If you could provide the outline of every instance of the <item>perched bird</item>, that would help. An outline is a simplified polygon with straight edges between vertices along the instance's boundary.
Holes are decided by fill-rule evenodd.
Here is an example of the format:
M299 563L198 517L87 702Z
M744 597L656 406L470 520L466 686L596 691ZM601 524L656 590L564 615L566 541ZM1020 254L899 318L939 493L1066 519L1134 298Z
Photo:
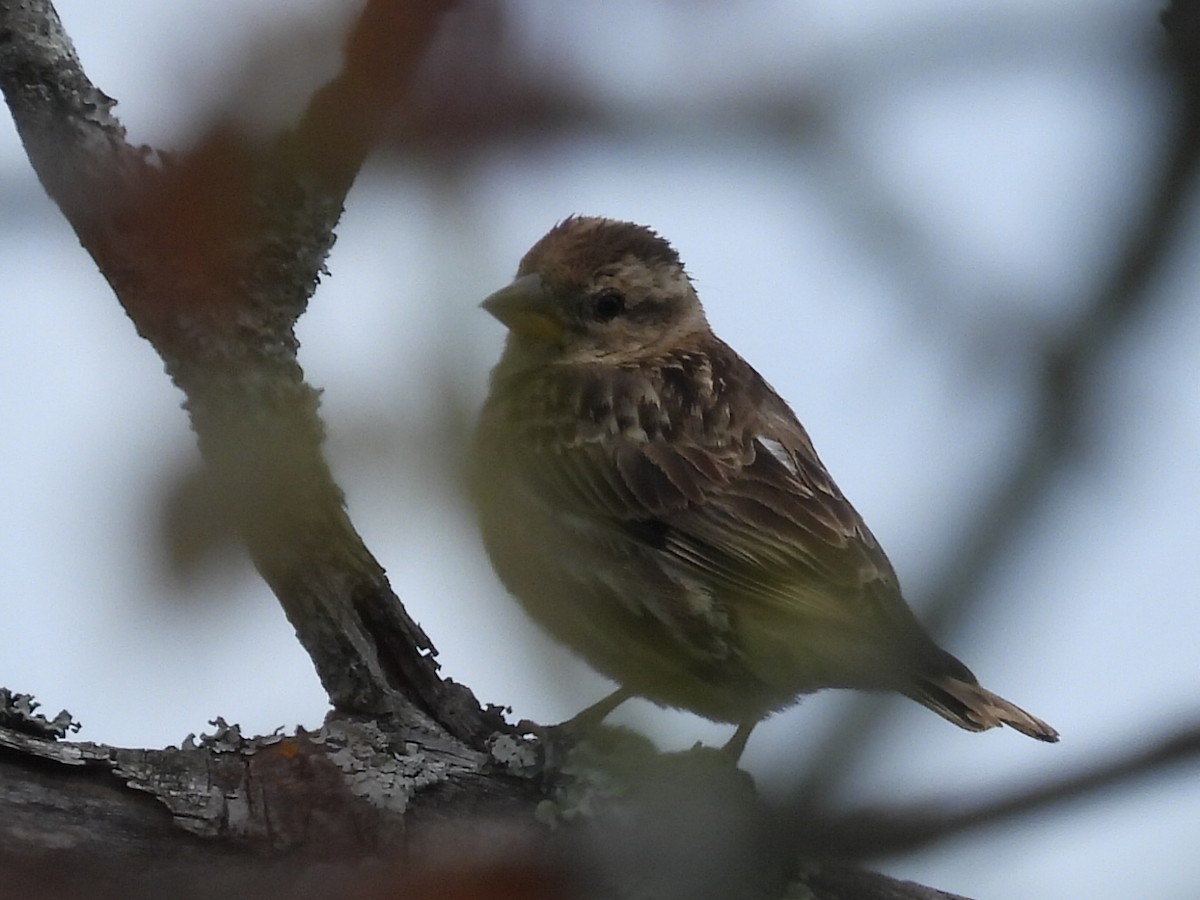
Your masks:
M737 758L754 724L809 692L831 687L898 691L971 732L1006 725L1042 741L1058 740L1054 728L980 686L970 669L934 643L905 603L892 566L869 529L826 471L795 414L755 370L712 332L677 251L651 229L627 222L573 215L554 227L523 256L514 281L481 303L510 330L471 447L469 482L486 547L498 575L533 619L621 688L576 718L594 722L633 695L739 726L726 748Z

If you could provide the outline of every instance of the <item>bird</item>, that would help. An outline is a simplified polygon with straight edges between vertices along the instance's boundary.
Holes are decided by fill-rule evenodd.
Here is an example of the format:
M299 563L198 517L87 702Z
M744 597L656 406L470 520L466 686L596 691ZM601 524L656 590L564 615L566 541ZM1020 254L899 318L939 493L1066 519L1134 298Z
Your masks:
M905 602L895 571L875 537L831 477L793 410L754 368L712 332L690 276L674 246L649 227L603 217L571 215L557 223L523 255L512 283L489 295L480 305L508 329L468 451L468 488L486 551L500 580L537 624L619 687L567 723L591 727L631 696L737 727L724 749L737 761L756 723L818 690L832 688L899 692L970 732L1006 726L1044 742L1059 740L1053 727L981 686L969 668L935 642Z

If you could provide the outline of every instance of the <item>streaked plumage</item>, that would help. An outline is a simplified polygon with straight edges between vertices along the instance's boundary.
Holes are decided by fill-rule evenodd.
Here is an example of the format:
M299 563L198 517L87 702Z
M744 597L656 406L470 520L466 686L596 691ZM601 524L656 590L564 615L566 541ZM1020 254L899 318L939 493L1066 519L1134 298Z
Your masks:
M485 543L500 578L538 623L624 689L613 700L632 694L740 726L733 743L738 751L756 721L826 686L899 691L974 732L1004 724L1044 741L1057 740L1054 729L979 686L971 671L932 641L904 603L895 573L876 540L828 474L794 413L753 368L712 333L678 255L664 239L642 226L598 218L570 217L537 242L522 260L515 281L482 304L510 330L473 443L471 485Z

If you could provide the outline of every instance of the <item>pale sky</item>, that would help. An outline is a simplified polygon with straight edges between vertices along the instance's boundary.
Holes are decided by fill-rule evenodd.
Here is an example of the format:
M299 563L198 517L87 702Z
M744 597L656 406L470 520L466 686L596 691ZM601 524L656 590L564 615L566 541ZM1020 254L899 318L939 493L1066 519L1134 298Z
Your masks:
M713 4L582 3L518 2L519 41L532 72L570 72L620 116L774 87L782 93L839 78L828 117L847 162L765 148L737 130L574 140L506 148L476 162L452 189L420 168L370 164L351 194L327 278L299 326L302 365L323 396L331 459L354 521L440 652L444 672L521 717L557 722L603 694L609 685L530 626L497 584L430 434L449 388L471 413L481 400L503 333L475 304L510 278L524 249L567 213L601 214L650 224L680 249L715 328L793 404L829 468L887 549L915 606L1027 421L1037 343L1067 327L1115 251L1112 240L1156 158L1165 97L1140 64L1158 15L1153 3L1004 2L984 12L944 0L894 3L772 2L723 16ZM320 723L327 706L310 664L269 591L247 564L214 565L181 587L159 557L162 495L197 458L179 394L36 183L8 117L0 117L0 381L3 385L0 685L36 695L51 714L66 706L85 724L79 738L136 747L177 743L219 714L253 732ZM1200 502L1199 262L1180 253L1156 289L1163 297L1125 339L1085 408L1086 451L989 585L983 609L947 643L993 689L1054 724L1064 739L1049 747L1007 732L968 735L900 697L889 704L886 737L856 770L845 795L854 802L919 801L933 795L992 795L1129 750L1196 718ZM1172 774L875 867L972 898L1193 898L1200 881L1195 846L1200 780ZM327 3L274 0L59 1L58 7L92 78L113 97L134 142L185 145L191 122L219 104L257 45L244 35L305 10L317 24ZM759 726L743 762L764 785L784 784L830 726L845 697L827 691ZM878 211L846 216L835 174L868 170L923 252L906 269L863 237ZM731 728L632 703L616 717L674 748L724 741ZM973 47L980 64L936 67L902 52L958 25L996 39ZM846 62L869 57L895 75L862 74ZM1038 34L1010 53L1013 33ZM1183 240L1200 238L1195 214Z

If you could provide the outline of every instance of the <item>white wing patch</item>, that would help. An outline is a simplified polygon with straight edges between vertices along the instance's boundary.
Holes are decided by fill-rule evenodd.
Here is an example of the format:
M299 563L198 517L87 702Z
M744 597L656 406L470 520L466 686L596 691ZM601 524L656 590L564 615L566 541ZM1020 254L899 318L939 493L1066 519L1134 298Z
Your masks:
M761 436L756 439L756 444L767 452L779 462L795 477L799 477L799 469L794 457L779 441Z

